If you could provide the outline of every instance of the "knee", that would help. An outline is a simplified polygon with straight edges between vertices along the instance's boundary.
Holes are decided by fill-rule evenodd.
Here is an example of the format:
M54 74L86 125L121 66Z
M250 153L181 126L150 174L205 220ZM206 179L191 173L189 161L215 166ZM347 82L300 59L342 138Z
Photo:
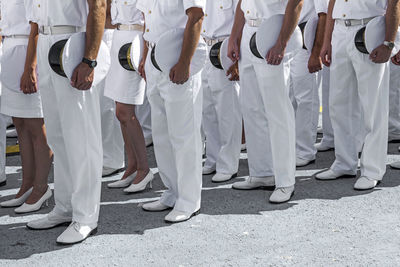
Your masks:
M125 124L132 120L135 120L135 116L134 112L124 107L119 107L117 106L116 112L116 116L118 120L119 120L121 124Z

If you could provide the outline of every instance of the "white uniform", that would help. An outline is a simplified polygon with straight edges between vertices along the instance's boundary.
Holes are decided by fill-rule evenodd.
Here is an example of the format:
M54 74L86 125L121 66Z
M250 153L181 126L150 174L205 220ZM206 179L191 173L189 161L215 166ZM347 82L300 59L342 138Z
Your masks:
M295 181L295 125L294 110L289 95L287 82L289 77L289 61L285 58L279 66L268 65L266 61L255 57L250 50L249 43L252 36L258 29L245 24L241 44L240 76L241 92L240 99L245 128L250 176L255 177L263 177L275 175L276 187L289 187L294 185ZM248 0L242 0L242 9L246 19L266 19L273 15L285 13L287 1L275 0L270 1Z
M358 110L358 100L361 105L363 124L365 130L363 151L361 159L361 176L375 180L381 180L386 170L388 126L389 63L376 64L371 61L368 56L359 52L354 45L354 38L356 34L363 26L353 26L347 27L336 22L332 38L332 56L330 94L330 114L335 136L335 151L336 159L331 168L336 173L356 174L359 148L359 143L357 139L360 133L357 121L360 117ZM333 19L360 19L383 15L386 13L387 0L365 1L341 1L336 1L333 12Z
M43 108L47 130L48 142L54 153L55 201L56 205L53 212L63 217L72 217L73 221L86 225L96 224L98 220L100 202L102 167L103 163L99 98L98 91L91 89L84 92L71 87L69 80L56 74L50 67L48 61L48 52L52 45L57 41L68 38L71 34L62 34L48 35L40 34L38 44L39 87L42 93ZM85 27L87 19L88 9L86 1L78 0L27 0L31 5L30 20L41 26L57 26L64 25L68 26Z
M201 72L190 77L188 81L182 85L173 84L170 80L169 73L160 72L152 65L149 51L146 66L146 73L148 84L148 96L152 111L152 124L154 147L161 178L168 189L161 197L161 203L178 211L190 213L197 211L200 207L202 180L202 173L201 169L202 161L201 136L200 132L202 107ZM187 20L186 10L192 7L205 8L205 0L170 0L166 1L152 0L138 0L138 7L145 15L146 28L144 38L150 43L156 43L163 32L176 28L185 28Z
M3 114L0 113L0 183L6 181L5 164L6 166L6 132L8 117ZM1 61L2 51L2 44L0 44L0 59ZM2 96L1 87L1 82L0 85L0 109L1 107L1 94ZM0 73L1 71L1 64L0 66Z
M146 94L144 94L144 100L142 105L140 105L136 106L136 116L142 128L143 134L145 139L150 139L152 138L151 117L151 109L150 104L148 98Z
M218 173L231 175L238 172L241 142L242 128L242 120L238 98L240 88L238 83L229 81L224 70L218 69L212 65L210 60L208 60L202 74L203 96L203 118L202 122L206 138L206 154L207 158L204 166L209 169L215 169ZM220 40L229 37L233 24L235 12L238 0L207 0L206 12L203 24L202 36L207 40ZM209 51L213 44L209 42Z
M389 140L400 140L400 67L390 63L390 74L389 109Z
M100 98L100 103L102 135L103 153L103 166L115 169L119 169L125 167L124 154L124 144L119 121L116 117L115 101L105 96L104 97L105 83L105 79L93 90L98 90ZM103 40L107 45L111 49L114 30L106 29L103 36Z
M26 16L24 1L22 0L7 1L3 0L1 2L1 22L0 20L1 35L5 37L3 45L3 55L1 63L3 71L9 68L19 70L21 71L15 74L19 80L23 73L23 67L25 62L13 61L13 58L23 55L22 58L25 58L30 30L30 26ZM1 111L5 115L22 118L43 118L42 108L40 95L39 93L31 94L25 94L21 91L13 88L6 88L3 83ZM19 69L14 64L22 65Z
M309 161L314 160L317 152L314 145L316 139L320 104L319 101L318 91L321 84L321 77L320 73L309 73L308 67L308 63L311 51L307 51L306 49L301 49L294 57L291 63L291 88L293 91L293 100L295 109L296 127L296 153L298 158ZM299 24L304 23L321 13L327 13L328 0L305 0L300 17Z

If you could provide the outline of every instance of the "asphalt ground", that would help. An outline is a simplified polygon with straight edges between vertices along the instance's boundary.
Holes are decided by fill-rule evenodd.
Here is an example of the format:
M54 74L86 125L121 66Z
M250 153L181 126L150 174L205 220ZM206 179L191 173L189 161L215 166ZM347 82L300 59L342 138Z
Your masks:
M271 192L263 190L237 191L230 188L232 183L248 176L247 155L242 153L238 178L223 184L213 184L210 176L204 176L201 214L186 222L173 225L165 223L163 219L167 212L153 213L144 212L139 206L144 202L157 199L165 188L157 174L152 190L132 195L123 194L121 190L106 189L107 182L119 179L121 174L103 179L102 199L98 234L80 244L72 246L58 246L54 240L66 228L62 227L46 231L30 231L25 226L26 222L40 217L51 210L54 204L53 199L49 206L36 213L21 216L14 213L12 209L0 209L0 266L210 266L400 266L400 172L389 167L382 183L374 190L363 192L353 190L354 178L323 182L315 180L312 175L330 166L334 159L334 151L318 153L316 162L304 168L299 168L296 174L297 183L295 195L290 202L278 205L271 204L267 201ZM0 201L12 198L20 184L21 174L20 159L18 155L7 156L7 185L0 188ZM390 144L388 163L400 159L398 144ZM148 153L151 168L157 172L153 150L150 146ZM7 143L12 144L16 141L9 139ZM53 171L49 181L53 182Z

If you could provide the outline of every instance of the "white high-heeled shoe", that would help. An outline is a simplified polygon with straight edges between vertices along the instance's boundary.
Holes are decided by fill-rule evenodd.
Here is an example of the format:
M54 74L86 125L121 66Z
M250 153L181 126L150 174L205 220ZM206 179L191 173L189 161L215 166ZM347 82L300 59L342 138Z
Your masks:
M0 203L0 206L4 208L18 207L22 205L25 202L32 192L33 188L30 188L30 189L23 194L23 195L18 198L16 198L6 201Z
M133 193L140 192L145 190L147 186L148 183L149 185L149 187L152 188L152 181L154 178L154 176L151 170L150 170L148 174L146 176L140 183L136 184L132 184L127 188L123 190L126 193Z
M128 176L127 178L116 181L116 182L110 183L106 186L109 188L125 188L132 184L133 180L136 178L137 172L134 172L134 173Z
M25 203L21 206L15 209L15 213L19 214L33 212L40 210L44 203L48 206L48 200L51 198L52 194L50 187L48 187L46 192L45 193L37 202L33 204L29 204Z

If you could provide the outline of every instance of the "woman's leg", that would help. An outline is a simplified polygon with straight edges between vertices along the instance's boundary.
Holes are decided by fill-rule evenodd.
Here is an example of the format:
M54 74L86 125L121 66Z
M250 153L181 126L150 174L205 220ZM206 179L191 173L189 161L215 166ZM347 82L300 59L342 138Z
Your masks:
M32 193L29 197L26 202L28 204L34 204L44 195L47 190L48 186L48 176L50 171L52 160L53 154L47 143L46 135L46 131L43 119L39 118L31 118L23 120L30 135L31 142L33 145L33 158L35 166L35 171L33 185L33 189Z
M141 126L135 115L135 105L125 104L117 102L116 111L117 117L121 124L121 128L124 136L125 144L127 148L127 153L131 149L133 155L128 155L128 166L132 165L131 164L131 160L135 161L137 169L137 175L133 183L136 184L141 182L146 176L149 172L149 168L147 158L147 153L143 133Z
M18 141L20 149L20 153L22 165L22 184L19 191L16 196L16 199L20 197L32 187L34 183L35 174L34 151L33 145L30 136L27 125L25 124L25 120L21 118L17 118L13 117L13 122L16 128L18 136Z

